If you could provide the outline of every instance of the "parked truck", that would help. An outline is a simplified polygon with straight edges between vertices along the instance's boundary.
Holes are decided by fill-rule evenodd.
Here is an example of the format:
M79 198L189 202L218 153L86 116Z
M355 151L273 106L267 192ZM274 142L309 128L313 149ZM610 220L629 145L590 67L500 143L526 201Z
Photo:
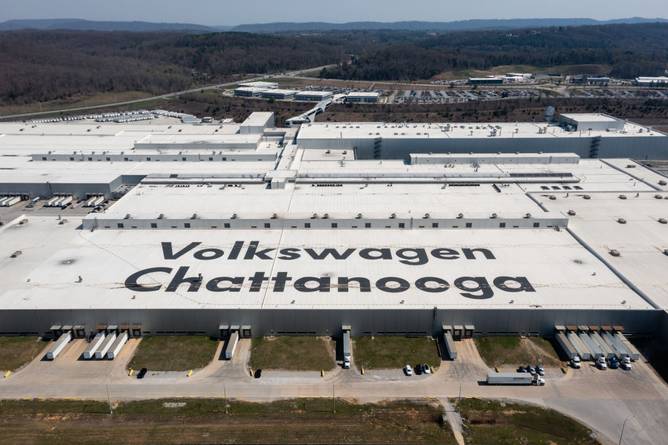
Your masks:
M106 334L103 332L99 332L93 339L83 354L83 358L86 360L90 360L94 358L95 353L105 340Z
M343 368L348 370L351 366L351 345L350 330L344 330L342 339L343 345L342 343L343 361Z
M72 339L72 335L71 331L67 331L60 336L53 345L47 352L45 356L46 360L54 360L63 350Z
M224 356L226 360L231 360L233 357L237 347L239 338L239 330L235 330L230 333L225 350Z
M513 372L511 373L488 373L486 383L489 385L526 385L524 386L534 385L541 386L545 384L545 380L541 377L537 375L533 375L529 373L521 373Z

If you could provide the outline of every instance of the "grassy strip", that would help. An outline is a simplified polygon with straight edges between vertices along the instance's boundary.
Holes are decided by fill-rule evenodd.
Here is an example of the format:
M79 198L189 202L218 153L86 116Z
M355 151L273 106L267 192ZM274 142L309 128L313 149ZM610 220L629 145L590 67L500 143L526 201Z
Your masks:
M488 366L493 367L505 365L514 365L541 364L552 366L559 366L560 362L559 358L551 342L541 337L531 337L523 338L515 336L495 336L491 337L479 337L474 339L478 350L481 356Z
M432 404L405 402L360 405L337 399L296 399L263 404L217 399L165 399L122 403L115 408L113 415L102 414L108 406L101 402L55 401L17 401L3 409L0 425L3 431L0 443L31 443L66 444L75 439L79 444L118 443L144 444L149 443L173 444L208 443L288 443L295 444L318 443L376 443L439 444L450 445L455 443L451 431L440 422L441 407Z
M594 445L600 443L593 438L592 431L575 420L553 410L519 404L477 399L463 399L456 404L465 424L465 432L466 443L470 445L522 445L526 444L539 445Z
M353 344L353 357L357 366L369 369L382 369L401 368L407 364L427 363L431 366L437 366L441 363L436 343L431 337L415 337L385 336L367 337L355 337Z
M202 368L212 361L218 344L218 340L204 336L151 336L142 339L129 365L133 369L147 368L152 371L183 371Z
M332 342L319 337L299 336L292 337L288 336L278 337L256 338L252 339L250 366L254 369L277 369L299 371L309 371L330 370L335 367Z
M33 336L20 336L18 337L0 337L0 371L13 371L28 363L36 357L45 347L46 343Z

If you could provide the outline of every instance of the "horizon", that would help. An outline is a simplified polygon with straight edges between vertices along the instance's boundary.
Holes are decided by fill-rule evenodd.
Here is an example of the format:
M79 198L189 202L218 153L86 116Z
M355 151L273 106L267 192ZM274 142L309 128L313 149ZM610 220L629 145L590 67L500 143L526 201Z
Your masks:
M643 17L660 19L668 17L668 3L663 0L639 0L635 3L595 0L544 5L528 0L509 0L501 4L493 0L474 0L463 3L444 5L441 0L420 0L410 3L387 0L341 0L333 4L323 4L306 0L293 0L287 5L268 0L248 0L242 4L222 4L217 0L196 0L187 4L174 0L145 0L141 2L127 0L105 3L86 0L54 0L45 3L41 0L24 0L20 2L0 0L0 21L21 20L50 20L73 19L118 22L138 21L156 23L183 23L207 26L237 26L241 25L283 22L303 23L312 22L342 23L357 22L392 22L415 21L446 22L473 20L566 19L579 19L612 20L639 17L641 11Z
M350 23L410 23L414 22L437 23L447 23L485 21L544 20L592 20L604 22L614 20L625 20L640 19L649 21L654 20L662 21L668 19L668 15L664 17L642 16L624 16L609 18L599 18L586 16L572 17L519 17L497 18L468 18L448 20L423 19L381 20L364 19L340 21L330 20L289 20L244 22L229 24L206 24L198 22L186 21L168 21L144 19L92 19L81 17L49 17L19 18L0 19L0 23L19 21L76 21L122 23L146 23L172 25L193 25L213 28L218 27L236 27L248 25L259 25L279 23L292 23L297 24L320 23L326 23L336 25L342 25Z

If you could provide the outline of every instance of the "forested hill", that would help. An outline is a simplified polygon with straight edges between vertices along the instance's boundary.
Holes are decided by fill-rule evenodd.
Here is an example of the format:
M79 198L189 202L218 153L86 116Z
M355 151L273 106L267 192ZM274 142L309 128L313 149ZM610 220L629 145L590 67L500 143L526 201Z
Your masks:
M609 75L622 78L632 78L639 75L662 75L668 67L668 24L656 24L564 27L506 31L484 31L449 33L401 42L393 41L384 45L369 46L354 57L352 63L344 63L337 68L322 71L322 77L365 80L405 80L428 79L446 70L487 69L495 66L510 65L527 65L539 67L556 67L567 65L599 64L611 67Z
M209 84L228 79L231 75L247 73L265 73L316 66L338 62L342 57L340 44L333 40L310 39L306 45L301 38L237 33L211 33L198 35L170 33L144 33L65 31L17 31L0 33L0 104L20 104L66 98L75 95L87 95L103 92L139 91L153 93L177 91L202 84Z

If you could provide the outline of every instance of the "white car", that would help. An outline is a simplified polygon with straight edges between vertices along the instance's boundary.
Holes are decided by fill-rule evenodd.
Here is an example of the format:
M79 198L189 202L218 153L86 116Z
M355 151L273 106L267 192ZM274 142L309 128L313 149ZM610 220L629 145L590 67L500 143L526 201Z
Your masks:
M571 361L570 363L572 368L576 369L580 369L581 367L581 361L579 356L575 356Z
M607 369L607 365L604 357L599 357L596 363L596 365L599 369L603 370Z
M406 364L403 370L406 376L412 376L413 374L413 368L410 366L412 365Z
M630 371L632 369L632 365L630 364L625 361L620 364L621 368L626 371Z

